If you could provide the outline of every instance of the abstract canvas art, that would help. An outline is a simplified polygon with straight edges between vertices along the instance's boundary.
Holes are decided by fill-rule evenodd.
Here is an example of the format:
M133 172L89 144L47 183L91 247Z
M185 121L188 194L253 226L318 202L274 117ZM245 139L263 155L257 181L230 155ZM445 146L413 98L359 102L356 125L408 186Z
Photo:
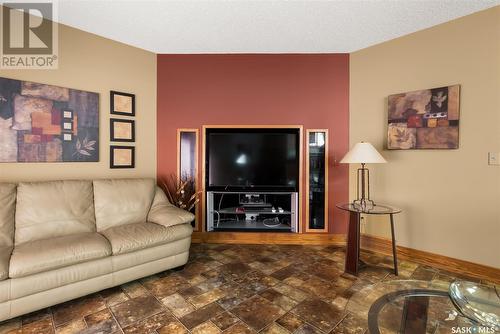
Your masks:
M94 162L99 161L99 95L95 93L49 85L0 77L0 162Z
M459 145L459 105L460 85L451 86L422 90L399 94L395 94L388 97L388 149L456 149Z

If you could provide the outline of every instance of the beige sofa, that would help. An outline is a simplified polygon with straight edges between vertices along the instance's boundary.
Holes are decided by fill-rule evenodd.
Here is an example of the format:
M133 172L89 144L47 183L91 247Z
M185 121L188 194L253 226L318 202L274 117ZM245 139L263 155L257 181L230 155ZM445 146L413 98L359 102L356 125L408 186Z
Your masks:
M0 321L4 320L165 270L183 265L187 263L192 231L190 223L195 216L172 205L153 179L122 179L118 180L66 181L23 183L16 184L0 183Z

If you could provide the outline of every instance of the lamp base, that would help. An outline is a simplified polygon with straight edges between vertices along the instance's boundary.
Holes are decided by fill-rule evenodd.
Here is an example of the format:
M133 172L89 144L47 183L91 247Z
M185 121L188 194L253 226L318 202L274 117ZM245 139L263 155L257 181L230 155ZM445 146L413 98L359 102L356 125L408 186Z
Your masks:
M373 200L369 199L363 199L365 198L361 199L354 200L352 204L355 208L360 210L361 211L365 211L373 209L376 205Z

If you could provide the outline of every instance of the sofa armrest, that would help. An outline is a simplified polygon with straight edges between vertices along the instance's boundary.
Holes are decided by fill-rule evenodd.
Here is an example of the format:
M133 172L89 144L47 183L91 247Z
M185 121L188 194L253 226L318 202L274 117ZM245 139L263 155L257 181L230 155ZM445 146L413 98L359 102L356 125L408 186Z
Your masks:
M195 219L195 216L191 213L185 210L179 208L171 204L168 200L165 194L161 189L162 188L157 187L154 199L149 213L147 219L150 222L162 225L166 227L187 223L189 223Z
M151 222L162 225L166 227L187 223L189 223L195 219L195 217L192 213L169 204L170 205L161 205L151 208L150 212L148 216L148 221Z

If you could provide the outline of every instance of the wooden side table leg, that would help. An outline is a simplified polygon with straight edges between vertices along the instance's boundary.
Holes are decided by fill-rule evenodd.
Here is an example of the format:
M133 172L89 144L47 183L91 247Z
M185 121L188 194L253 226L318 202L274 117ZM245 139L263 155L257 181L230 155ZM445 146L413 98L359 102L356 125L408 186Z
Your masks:
M397 277L398 275L398 269L397 254L396 243L394 227L394 219L393 214L390 214L391 233L392 239L392 248L393 254L394 268L394 272Z
M360 224L360 213L354 212L350 212L350 216L348 228L348 235L346 251L345 264L345 272L353 275L357 275L358 271L359 260L359 256Z

